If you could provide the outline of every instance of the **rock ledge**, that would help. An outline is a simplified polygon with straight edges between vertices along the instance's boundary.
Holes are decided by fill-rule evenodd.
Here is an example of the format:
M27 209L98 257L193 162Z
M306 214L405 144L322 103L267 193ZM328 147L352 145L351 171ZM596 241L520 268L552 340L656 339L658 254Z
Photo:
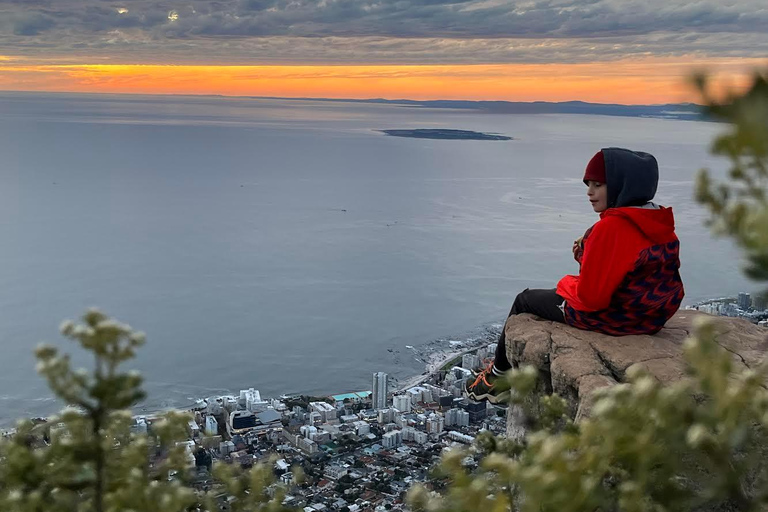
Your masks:
M640 367L666 385L685 378L685 363L682 356L682 344L692 330L694 318L705 314L690 310L681 310L655 335L636 335L617 337L577 329L565 325L543 320L528 314L510 317L505 326L508 358L515 365L531 365L538 369L542 378L542 392L555 392L567 400L570 414L577 421L589 415L592 403L590 398L596 389L625 382L628 368ZM722 332L717 342L731 353L737 368L755 368L768 352L768 331L741 319L717 317ZM514 416L520 412L511 407L508 417L508 435L520 435Z

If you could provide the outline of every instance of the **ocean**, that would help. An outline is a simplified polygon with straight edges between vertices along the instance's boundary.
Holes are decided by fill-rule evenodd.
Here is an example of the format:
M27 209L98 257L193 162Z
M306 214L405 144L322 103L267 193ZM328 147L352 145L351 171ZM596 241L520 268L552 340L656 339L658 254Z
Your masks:
M696 121L561 114L511 115L363 103L208 97L0 93L0 424L8 424L15 418L51 414L60 407L34 369L33 348L40 342L54 343L73 353L73 363L86 366L91 362L57 331L62 319L76 319L91 305L147 334L149 340L131 366L143 371L149 398L142 408L183 407L193 399L255 386L265 396L293 393L327 394L370 389L372 372L384 371L400 379L423 372L424 364L407 348L470 338L503 321L516 294L527 287L552 287L563 274L577 272L570 244L598 219L590 208L581 179L586 162L600 147L619 146L652 152L660 161L661 177L656 202L675 209L687 303L756 289L740 272L739 254L728 240L714 239L704 225L707 214L692 198L695 173L704 166L723 177L729 162L709 156L708 146L723 125ZM380 129L446 128L498 133L515 138L510 141L430 140L385 136Z

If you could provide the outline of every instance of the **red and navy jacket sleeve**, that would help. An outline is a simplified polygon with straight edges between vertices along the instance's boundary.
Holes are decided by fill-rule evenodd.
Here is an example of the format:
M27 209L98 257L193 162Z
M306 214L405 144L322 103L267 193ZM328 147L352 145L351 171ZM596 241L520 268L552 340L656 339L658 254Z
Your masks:
M593 226L584 241L584 250L581 260L581 267L579 276L568 275L561 279L557 287L557 293L565 299L570 306L580 311L598 311L608 307L612 296L627 275L634 267L639 251L638 243L642 244L642 235L627 221L619 217L607 216Z

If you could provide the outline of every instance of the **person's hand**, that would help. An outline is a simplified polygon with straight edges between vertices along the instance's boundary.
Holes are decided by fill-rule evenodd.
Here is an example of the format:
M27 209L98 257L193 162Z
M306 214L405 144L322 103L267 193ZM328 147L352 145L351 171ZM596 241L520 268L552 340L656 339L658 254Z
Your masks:
M572 251L575 257L577 252L581 247L582 242L583 240L583 236L575 240L573 243Z

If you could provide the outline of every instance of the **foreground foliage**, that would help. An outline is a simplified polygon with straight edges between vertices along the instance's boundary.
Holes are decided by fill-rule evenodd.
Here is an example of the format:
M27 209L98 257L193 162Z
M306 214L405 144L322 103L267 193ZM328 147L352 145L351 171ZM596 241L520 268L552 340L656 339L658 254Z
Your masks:
M186 425L190 418L186 414L170 412L152 426L151 435L132 433L130 408L145 396L141 388L142 378L137 372L121 372L120 365L135 356L135 350L144 343L144 335L108 318L95 309L84 314L82 325L64 322L61 332L94 356L94 371L72 370L69 356L60 354L55 347L46 345L37 348L38 370L47 380L52 392L70 406L50 422L37 425L30 421L19 423L16 435L0 440L0 509L4 512L96 512L117 511L168 512L192 510L220 510L213 496L195 493L188 484L189 468L185 447L176 444L187 439ZM225 466L217 470L224 490L236 499L230 511L281 511L282 495L278 492L272 500L264 492L273 482L271 468L257 466L247 475Z
M752 85L745 94L731 94L723 103L711 98L705 77L698 77L697 84L707 104L706 113L717 120L729 123L727 131L715 139L711 149L713 154L729 158L731 164L727 182L714 183L709 171L700 172L696 186L696 199L707 207L711 213L710 224L718 234L729 236L743 249L747 265L744 272L750 277L759 281L768 281L768 73L755 75Z

